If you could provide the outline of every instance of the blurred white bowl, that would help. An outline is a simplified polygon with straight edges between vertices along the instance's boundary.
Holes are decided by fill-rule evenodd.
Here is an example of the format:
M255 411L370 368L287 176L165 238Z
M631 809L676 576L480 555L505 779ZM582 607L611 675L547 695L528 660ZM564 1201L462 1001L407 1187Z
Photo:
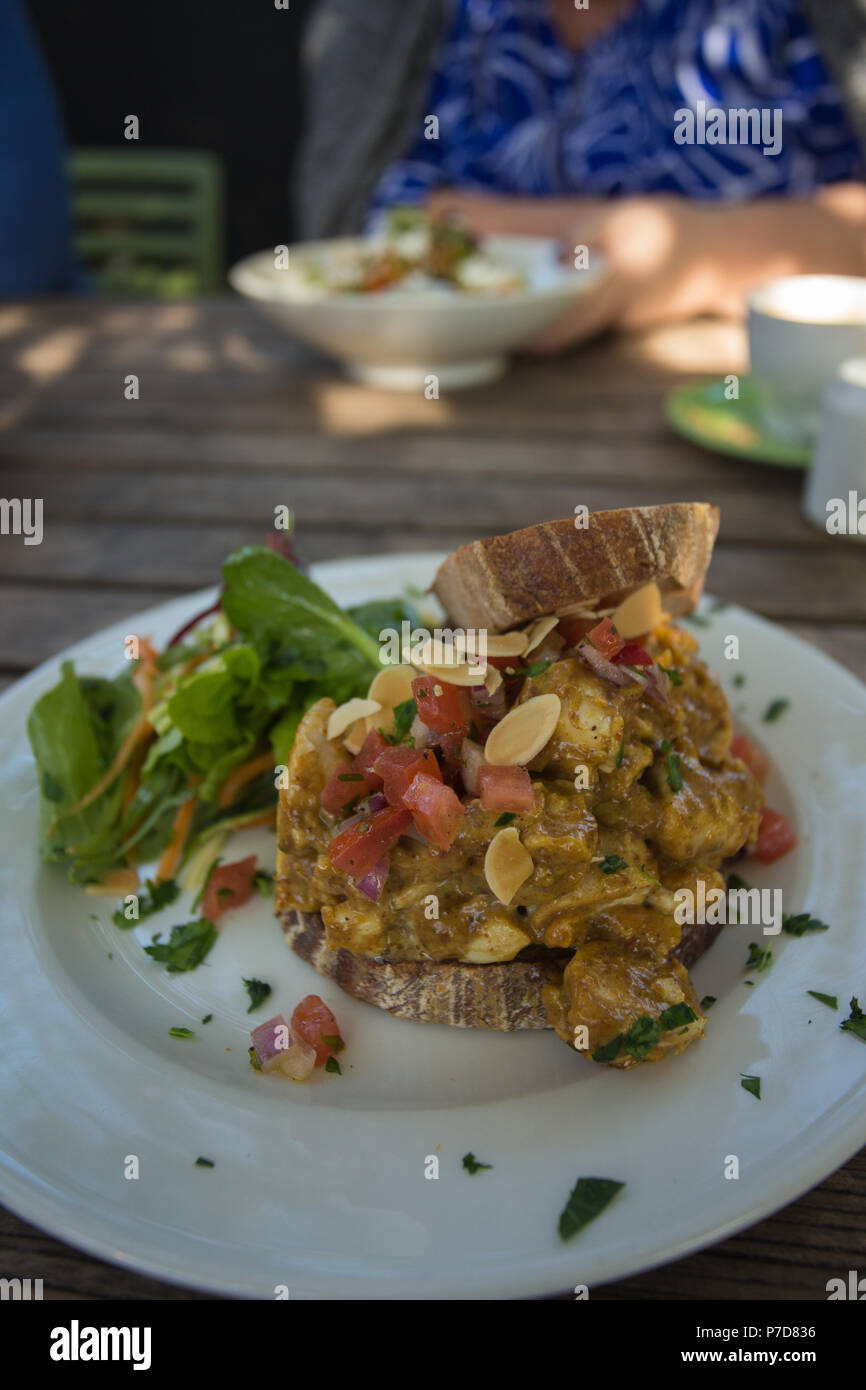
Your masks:
M233 288L255 302L266 315L298 337L344 362L351 375L367 384L409 391L423 389L432 375L441 389L460 389L492 380L504 373L507 353L532 339L596 286L604 273L600 257L582 271L564 267L558 262L559 244L551 238L494 235L484 240L482 250L522 274L528 288L505 294L399 289L373 293L342 293L301 283L295 271L306 259L326 267L364 244L356 237L301 243L289 247L290 272L276 268L273 250L256 253L235 264L228 277Z

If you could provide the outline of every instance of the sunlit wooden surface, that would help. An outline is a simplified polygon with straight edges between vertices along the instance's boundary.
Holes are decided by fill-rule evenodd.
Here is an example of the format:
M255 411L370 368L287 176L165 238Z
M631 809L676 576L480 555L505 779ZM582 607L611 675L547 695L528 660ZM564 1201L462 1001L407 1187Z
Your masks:
M666 390L702 374L717 377L746 369L743 333L729 323L703 323L622 342L607 342L555 360L524 360L501 383L437 400L369 391L293 344L242 301L227 299L169 306L107 305L88 300L0 306L0 495L44 499L44 542L36 547L0 536L0 688L63 647L160 599L213 584L222 558L236 545L261 539L280 503L296 512L298 550L306 560L441 547L571 513L579 502L594 508L700 498L722 506L722 529L707 587L720 598L744 604L797 632L866 678L866 549L809 527L800 513L801 473L741 463L702 451L668 432L660 406ZM866 1151L815 1191L744 1234L664 1269L594 1291L594 1297L647 1298L824 1299L826 1281L866 1264ZM43 1277L47 1296L185 1298L197 1296L102 1264L0 1212L0 1266L5 1277ZM124 399L125 379L139 377L139 400Z

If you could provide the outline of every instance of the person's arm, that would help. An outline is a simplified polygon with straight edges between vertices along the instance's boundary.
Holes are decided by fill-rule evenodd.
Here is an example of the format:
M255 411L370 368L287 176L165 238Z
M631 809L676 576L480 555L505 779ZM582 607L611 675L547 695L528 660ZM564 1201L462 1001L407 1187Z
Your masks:
M606 328L638 329L708 313L742 315L747 296L756 285L775 277L800 273L866 274L866 185L847 183L826 186L809 199L770 197L737 206L699 203L668 195L611 199L536 199L485 197L443 189L433 194L427 206L434 212L452 209L480 234L509 233L553 236L561 242L565 259L574 257L574 248L583 245L606 258L610 273L591 298L577 305L573 315L558 324L536 345L553 349L577 342Z

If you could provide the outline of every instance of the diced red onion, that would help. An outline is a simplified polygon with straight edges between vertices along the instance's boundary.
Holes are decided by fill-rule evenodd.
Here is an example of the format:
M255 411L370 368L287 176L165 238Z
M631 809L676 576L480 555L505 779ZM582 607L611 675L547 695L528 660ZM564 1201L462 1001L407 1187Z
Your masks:
M361 802L356 813L340 822L338 828L339 833L357 824L366 817L386 807L388 803L385 797L380 793L375 793Z
M273 1069L279 1057L291 1042L291 1031L284 1017L280 1013L255 1028L250 1033L251 1041L258 1061L264 1070Z
M648 669L645 692L648 696L665 705L668 701L672 686L669 674L656 664Z
M364 878L357 882L357 888L374 902L378 901L389 873L389 861L383 857Z
M462 741L460 749L461 770L464 787L470 795L475 796L479 795L478 771L485 761L483 748L471 739L467 738Z
M617 686L624 687L632 683L635 678L633 672L621 665L617 665L604 656L594 646L582 640L576 648L577 654L602 678Z

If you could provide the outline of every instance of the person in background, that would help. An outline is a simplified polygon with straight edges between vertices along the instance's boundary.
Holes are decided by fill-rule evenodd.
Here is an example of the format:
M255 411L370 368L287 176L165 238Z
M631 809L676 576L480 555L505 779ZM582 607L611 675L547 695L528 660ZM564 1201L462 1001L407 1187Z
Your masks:
M539 341L537 347L560 348L607 328L635 329L709 313L741 313L750 288L777 275L814 272L866 275L866 0L595 0L580 9L570 0L378 0L374 7L346 0L319 0L306 41L309 121L299 168L298 215L304 235L326 236L358 231L376 211L396 203L424 203L433 213L450 209L478 233L523 233L557 237L569 254L581 244L605 254L611 272L597 291ZM711 143L689 135L681 113L696 112L759 109L765 122L762 143Z
M52 85L30 22L18 0L0 0L0 299L22 298L42 292L59 292L83 289L86 283L73 257L64 139Z

